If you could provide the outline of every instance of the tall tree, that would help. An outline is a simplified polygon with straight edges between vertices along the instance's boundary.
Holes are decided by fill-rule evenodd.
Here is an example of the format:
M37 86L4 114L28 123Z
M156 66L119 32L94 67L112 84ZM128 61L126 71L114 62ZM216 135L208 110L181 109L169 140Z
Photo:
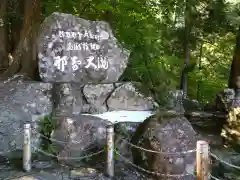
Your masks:
M36 40L38 25L39 27L39 22L41 14L40 0L25 0L24 3L24 18L22 27L20 33L20 39L16 47L13 52L12 56L13 58L13 62L6 72L5 71L4 76L8 77L13 75L18 72L24 73L31 77L34 77L36 72L37 66L37 57L35 41Z
M236 86L235 81L236 77L240 76L240 70L239 72L240 64L240 26L237 32L236 41L236 42L233 58L231 66L230 74L228 83L228 87L231 88L236 88Z
M24 12L24 0L8 0L8 17L9 25L8 29L9 37L9 52L12 54L14 50L17 46L20 40L20 36L21 30L23 24Z
M186 0L185 3L185 9L184 20L185 24L184 41L184 62L185 66L183 71L182 72L181 83L180 88L183 90L184 96L185 99L187 96L187 85L188 73L187 69L190 65L190 35L192 27L191 20L191 7L190 0Z
M7 68L8 66L8 33L7 29L8 25L7 20L7 12L8 0L1 0L0 7L0 40L1 44L0 49L0 68Z

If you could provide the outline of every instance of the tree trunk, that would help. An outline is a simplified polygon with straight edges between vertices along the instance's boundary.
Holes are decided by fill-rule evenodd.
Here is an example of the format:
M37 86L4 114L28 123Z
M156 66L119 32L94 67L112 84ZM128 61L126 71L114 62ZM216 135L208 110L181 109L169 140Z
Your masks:
M0 49L0 72L3 69L7 68L9 63L8 60L8 40L7 21L7 12L8 0L1 0L0 7L0 40L1 44Z
M198 67L199 73L201 71L202 67L202 55L203 51L202 53L203 47L203 42L201 42L200 51L199 58ZM201 87L200 89L201 83L203 81L199 80L197 84L197 101L200 101L201 98L199 97L201 96L200 91Z
M28 74L30 77L34 77L35 76L35 72L38 66L37 67L37 62L36 43L37 31L39 22L41 15L41 13L40 0L31 0L31 2L30 2L27 0L25 0L24 13L24 21L23 36L25 35L29 28L30 29L31 29L28 37L26 39L25 37L26 44L24 47L25 52L23 55L22 64L21 62L22 67L21 72L24 73Z
M13 53L13 62L9 69L4 73L4 76L7 77L14 75L14 74L19 72L27 75L30 77L35 77L36 72L37 68L37 60L36 47L35 43L37 32L39 21L41 14L40 0L25 0L24 3L24 19L23 24L20 35L20 39L18 44Z
M187 69L189 67L190 63L190 39L189 41L191 29L190 16L190 5L188 0L186 0L184 19L185 17L185 29L184 46L184 60L185 68L183 69ZM183 91L183 97L186 98L187 96L187 88L188 82L187 84L188 76L188 71L184 70L182 72L181 83L180 87Z
M235 83L236 77L240 76L240 70L239 72L240 64L240 27L239 27L236 38L236 44L234 53L232 62L231 67L229 79L228 83L228 87L233 89L237 88L236 85L236 81Z
M13 52L17 47L18 44L20 40L20 36L21 30L23 24L24 12L24 0L18 0L16 4L16 1L14 0L9 0L8 10L10 14L9 21L10 21L9 32L10 33L9 52L13 53Z

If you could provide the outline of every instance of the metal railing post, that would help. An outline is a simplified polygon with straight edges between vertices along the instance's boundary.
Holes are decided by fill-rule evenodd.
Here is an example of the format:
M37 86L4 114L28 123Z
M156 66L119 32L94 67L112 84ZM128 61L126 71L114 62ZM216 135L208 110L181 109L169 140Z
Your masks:
M197 141L197 149L196 153L197 163L197 180L209 180L209 146L207 142L205 141Z
M115 177L114 176L114 125L112 124L107 126L106 135L107 154L106 169L106 175L111 178Z
M23 140L24 138L23 143L23 170L27 172L31 171L31 128L30 124L24 124L24 135Z

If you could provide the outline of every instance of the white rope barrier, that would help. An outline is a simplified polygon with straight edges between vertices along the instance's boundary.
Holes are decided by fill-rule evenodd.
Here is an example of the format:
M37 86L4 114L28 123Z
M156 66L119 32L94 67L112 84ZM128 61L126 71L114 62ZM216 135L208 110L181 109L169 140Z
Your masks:
M123 138L121 139L131 146L137 149L139 149L147 152L159 154L168 155L179 155L191 153L196 152L196 149L189 150L180 152L168 152L156 151L148 149L146 149L142 147L135 145L131 143L127 140ZM61 144L67 144L67 142L61 141L51 138L48 137L44 135L39 133L40 136L44 138L53 142L55 142ZM77 142L72 142L75 143L77 144Z
M40 137L45 138L43 139L51 140L49 141L53 142L63 145L68 143L63 141L62 141L51 138L48 137L40 133L38 133Z
M175 177L179 178L180 177L191 176L189 175L193 176L195 175L187 173L185 174L162 174L157 172L153 172L145 169L137 165L130 161L126 158L119 152L113 147L112 147L117 155L127 163L131 165L137 169L143 172L154 175L158 176L171 177ZM197 152L197 150L195 149L185 151L181 152L167 152L155 151L150 149L146 149L144 148L131 143L130 141L125 138L121 138L121 140L125 142L130 146L134 148L138 149L142 151L159 154L168 155L179 155ZM97 152L80 157L62 157L46 152L39 148L38 148L31 145L29 146L32 147L38 151L38 152L48 156L62 160L80 160L86 158L92 157L96 155L98 155L104 152L106 150L104 149ZM240 170L240 167L232 164L223 160L216 155L211 152L209 152L209 155L224 164L225 164L230 167L235 169ZM67 142L61 141L56 139L50 138L44 135L45 134L38 133L40 136L53 142L60 143L58 144L63 145L67 144ZM209 177L215 180L219 180L219 179L210 174L209 173ZM116 133L113 132L113 137ZM24 131L22 130L18 131L20 132Z
M196 149L189 150L181 152L166 152L156 151L148 149L146 149L142 147L135 145L129 142L129 141L122 138L123 142L124 141L131 146L137 149L139 149L147 152L159 154L168 155L179 155L191 153L196 152Z
M227 162L221 159L217 156L211 152L210 151L210 155L221 162L221 163L225 164L230 167L240 170L240 167Z
M193 174L187 174L189 173L183 174L174 174L176 175L170 174L163 174L155 172L150 171L136 165L127 159L117 151L115 149L115 153L120 157L127 163L140 170L141 171L142 171L149 174L160 176L169 177L173 177L177 178L189 176L189 175L194 176Z
M56 139L50 138L40 133L39 134L38 132L39 136L52 142L59 143L57 144L64 145L68 143L68 142L61 141ZM79 140L81 140L85 138L87 136L92 134L86 134L86 135L78 139ZM71 141L71 143L75 144L79 144L79 141Z
M210 178L214 180L221 180L219 179L214 176L210 174L209 173Z
M95 156L96 155L100 154L104 152L104 149L99 151L85 156L79 157L60 157L46 152L40 149L33 146L32 147L41 153L47 156L54 157L52 158L57 158L63 160L79 160Z

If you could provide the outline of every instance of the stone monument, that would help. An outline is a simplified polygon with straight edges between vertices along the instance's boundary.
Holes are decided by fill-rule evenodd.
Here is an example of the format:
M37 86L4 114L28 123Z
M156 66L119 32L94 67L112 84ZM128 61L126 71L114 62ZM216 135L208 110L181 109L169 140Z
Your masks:
M40 76L44 82L49 82L53 84L53 96L55 118L57 122L56 130L52 133L52 137L66 143L63 145L56 145L56 152L59 158L70 155L76 157L80 154L88 153L86 142L78 138L84 136L88 137L90 149L94 150L103 148L104 143L96 143L105 140L105 134L103 128L110 123L104 119L94 117L93 114L97 114L112 111L118 111L122 110L131 111L151 111L158 106L152 98L146 97L139 93L131 82L117 82L127 66L128 61L129 51L123 48L114 36L112 31L108 23L100 21L90 21L69 14L59 13L54 13L45 19L41 27L38 42L38 48L39 68ZM64 160L65 163L75 164L73 160L69 161ZM96 138L93 132L99 133ZM92 147L92 145L97 146L99 147Z
M123 72L127 65L129 53L127 50L123 49L117 40L113 35L111 28L106 22L100 21L90 21L68 14L58 13L54 13L46 18L41 27L38 43L38 52L40 76L44 82L60 82L95 83L107 83L117 81L119 77Z

